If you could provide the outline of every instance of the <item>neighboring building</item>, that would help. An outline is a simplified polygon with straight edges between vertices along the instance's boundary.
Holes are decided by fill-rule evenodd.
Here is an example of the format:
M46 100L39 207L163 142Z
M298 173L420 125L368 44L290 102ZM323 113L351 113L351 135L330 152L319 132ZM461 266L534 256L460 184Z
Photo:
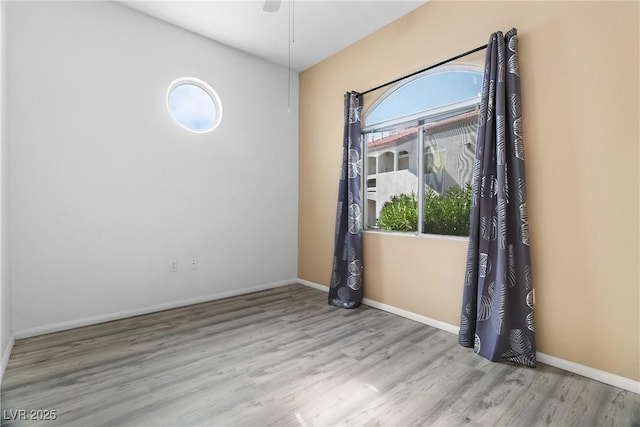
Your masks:
M419 128L414 126L410 128L364 134L367 145L366 182L367 217L366 226L374 226L382 208L386 202L390 201L392 196L405 193L409 194L418 192L418 134ZM424 175L425 191L432 190L439 194L443 194L452 186L461 186L471 181L478 124L478 110L472 110L441 120L426 124L424 128Z

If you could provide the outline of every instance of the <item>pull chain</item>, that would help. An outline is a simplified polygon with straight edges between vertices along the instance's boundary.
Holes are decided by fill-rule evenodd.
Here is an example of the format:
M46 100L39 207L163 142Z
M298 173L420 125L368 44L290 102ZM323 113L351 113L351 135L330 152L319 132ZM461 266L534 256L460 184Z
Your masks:
M290 113L291 111L291 77L292 71L291 67L292 49L292 44L295 43L295 13L295 5L294 0L290 0L289 3L288 14L289 12L288 33L288 103L287 112Z

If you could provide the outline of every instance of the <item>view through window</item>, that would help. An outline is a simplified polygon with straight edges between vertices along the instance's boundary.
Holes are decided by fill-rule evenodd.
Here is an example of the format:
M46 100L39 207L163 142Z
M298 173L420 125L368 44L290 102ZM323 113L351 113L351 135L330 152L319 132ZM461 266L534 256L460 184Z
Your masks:
M375 103L366 115L362 134L363 142L364 176L363 191L366 229L373 230L468 236L471 204L471 182L475 152L479 103L482 86L482 73L483 51L474 58L464 58L475 62L462 64L455 64L432 70L390 91Z
M202 80L190 77L184 77L171 83L167 92L167 106L170 113L173 118L182 128L195 133L204 133L214 130L220 123L222 116L222 108L219 96L214 89Z

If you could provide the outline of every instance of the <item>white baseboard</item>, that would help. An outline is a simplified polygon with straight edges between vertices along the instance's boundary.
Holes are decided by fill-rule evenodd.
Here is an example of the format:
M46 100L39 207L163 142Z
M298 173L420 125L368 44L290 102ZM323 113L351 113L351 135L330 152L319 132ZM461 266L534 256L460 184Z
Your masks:
M412 320L452 333L457 334L460 327L443 322L415 313L373 300L367 298L363 298L362 303L365 305L378 309ZM329 291L329 287L302 279L298 279L299 283L312 288L327 292Z
M536 358L539 362L573 373L607 384L639 394L640 394L640 382L604 371L562 359L542 353L536 351ZM367 298L363 298L363 304L440 329L457 335L459 331L459 327L399 308L372 300ZM298 283L326 292L330 289L326 286L302 279L298 279Z
M226 298L297 283L297 279L270 283L247 288L208 295L146 307L84 318L47 325L23 329L15 331L15 339L21 339L55 332L121 319L176 308Z
M368 306L375 308L421 323L440 329L447 332L452 333L457 335L459 330L458 326L453 325L415 313L393 306L375 301L364 297L362 303Z
M328 292L329 291L329 287L315 283L315 282L308 281L303 279L297 279L297 283L303 284L304 285L324 292Z
M624 377L604 371L552 356L537 351L536 357L539 362L601 382L607 384L639 394L640 394L640 382Z
M0 386L2 383L2 379L8 363L13 347L15 343L15 335L11 335L8 343L5 349L3 349L2 358L0 362Z

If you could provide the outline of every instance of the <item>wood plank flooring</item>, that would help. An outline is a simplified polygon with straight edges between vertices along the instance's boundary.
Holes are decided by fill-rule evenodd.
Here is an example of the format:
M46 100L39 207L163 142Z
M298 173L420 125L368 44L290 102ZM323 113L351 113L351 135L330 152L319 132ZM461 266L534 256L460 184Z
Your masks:
M73 426L312 426L374 426L461 426L640 426L640 396L542 364L535 369L492 363L459 346L455 335L365 306L350 311L327 306L327 294L301 285L291 285L270 290L17 341L4 376L1 393L2 425ZM56 410L56 420L40 421L31 419L32 410Z

